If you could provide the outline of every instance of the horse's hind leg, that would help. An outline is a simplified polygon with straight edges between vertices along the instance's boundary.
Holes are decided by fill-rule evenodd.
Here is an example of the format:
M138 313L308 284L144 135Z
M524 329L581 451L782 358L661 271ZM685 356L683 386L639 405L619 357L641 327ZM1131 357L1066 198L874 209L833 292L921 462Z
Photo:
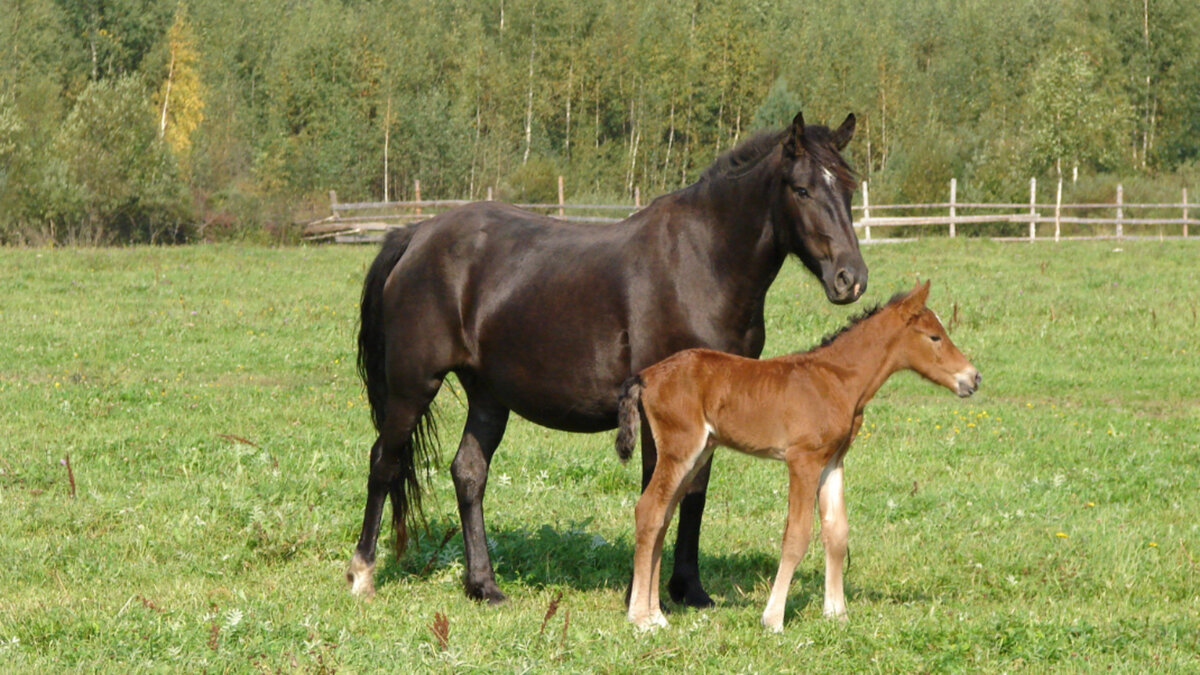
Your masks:
M376 554L376 546L384 503L389 493L403 498L403 458L406 453L412 453L413 433L422 415L426 412L440 385L440 379L429 382L423 393L411 397L392 396L389 400L380 434L371 450L366 502L361 533L346 575L352 593L370 596L374 593L373 578ZM393 502L393 509L401 508L401 502ZM402 522L405 514L399 514L396 518Z
M468 395L468 409L467 420L459 447L451 468L463 530L465 564L464 589L468 597L497 604L507 599L497 586L487 546L482 504L485 491L490 461L505 432L509 410L497 402L481 388L474 386L470 376L464 374L459 376Z

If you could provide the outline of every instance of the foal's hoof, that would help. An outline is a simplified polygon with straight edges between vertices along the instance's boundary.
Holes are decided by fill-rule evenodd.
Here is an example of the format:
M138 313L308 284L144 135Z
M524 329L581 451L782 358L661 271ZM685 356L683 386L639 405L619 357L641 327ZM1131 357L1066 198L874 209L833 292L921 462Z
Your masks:
M668 591L671 598L674 602L701 609L712 607L715 603L699 583L698 579L673 576L668 583Z
M665 628L669 627L669 623L661 612L657 612L648 616L638 618L628 617L635 626L639 632L649 632L654 631L660 628Z
M352 594L366 598L369 598L375 594L375 590L373 582L374 563L366 563L360 555L356 553L352 558L345 574L346 580Z
M467 596L473 600L480 601L485 601L490 605L499 605L505 603L507 599L506 595L501 592L494 582L488 582L476 584L468 582L464 584L465 592Z

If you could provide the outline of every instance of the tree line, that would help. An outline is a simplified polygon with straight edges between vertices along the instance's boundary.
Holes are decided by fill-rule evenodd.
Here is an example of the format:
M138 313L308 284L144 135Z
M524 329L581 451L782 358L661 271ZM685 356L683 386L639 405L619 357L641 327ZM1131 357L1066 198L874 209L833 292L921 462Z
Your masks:
M862 179L871 180L873 202L942 201L949 178L958 177L960 200L1023 200L1029 176L1066 176L1094 189L1119 177L1155 183L1186 182L1200 174L1200 5L1190 0L956 0L798 3L763 0L444 0L8 0L0 5L0 242L157 242L287 232L290 224L322 213L330 188L346 201L408 198L418 178L425 198L481 198L489 187L508 200L552 201L560 173L573 201L627 199L636 186L649 196L687 184L716 156L760 128L782 125L800 108L808 121L835 123L854 111L860 123L847 157Z

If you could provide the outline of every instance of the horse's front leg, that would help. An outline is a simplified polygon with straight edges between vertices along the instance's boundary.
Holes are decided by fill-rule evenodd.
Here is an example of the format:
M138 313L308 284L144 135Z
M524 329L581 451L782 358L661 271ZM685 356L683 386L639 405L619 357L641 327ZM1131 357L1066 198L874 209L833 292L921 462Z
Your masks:
M468 597L494 604L505 602L506 596L498 589L487 546L482 503L484 497L490 461L503 436L510 412L482 391L467 389L469 406L465 428L457 453L451 467L463 532L465 564L464 588Z
M818 503L821 521L821 536L825 551L826 564L825 581L824 612L825 617L845 620L847 612L843 586L844 565L848 550L848 523L844 493L844 475L843 460L862 423L862 413L855 417L850 434L841 449L830 458L820 475L818 494Z
M788 465L789 479L788 512L779 567L772 588L770 596L762 617L762 625L775 632L781 632L788 593L795 569L807 550L811 534L814 505L818 483L825 457L818 453L799 448L789 449Z

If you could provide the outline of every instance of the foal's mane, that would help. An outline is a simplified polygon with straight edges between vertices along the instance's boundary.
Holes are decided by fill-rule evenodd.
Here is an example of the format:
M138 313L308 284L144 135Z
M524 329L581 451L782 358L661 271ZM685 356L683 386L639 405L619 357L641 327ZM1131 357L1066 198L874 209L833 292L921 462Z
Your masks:
M736 178L751 169L768 156L784 139L789 130L786 126L781 130L770 130L759 132L718 157L700 176L700 182L717 180L723 178ZM836 149L831 132L826 126L810 125L805 127L803 149L821 166L832 172L843 189L853 191L857 185L857 180L852 170Z
M863 321L877 314L884 309L897 303L907 296L908 292L900 291L893 295L887 302L882 305L877 304L864 310L862 313L851 317L846 325L822 338L820 344L808 351L810 352L822 347L825 347L831 344L838 338Z

